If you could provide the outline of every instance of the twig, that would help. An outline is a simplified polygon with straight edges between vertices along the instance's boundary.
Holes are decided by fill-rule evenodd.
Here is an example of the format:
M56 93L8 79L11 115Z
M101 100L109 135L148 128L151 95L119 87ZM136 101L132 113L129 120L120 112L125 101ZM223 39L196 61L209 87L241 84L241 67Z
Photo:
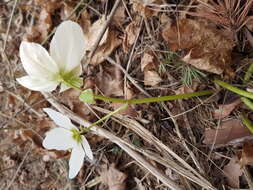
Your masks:
M181 133L178 125L176 120L172 117L172 119L171 117L172 121L174 124L176 131L176 132L182 143L185 148L189 154L193 161L196 166L201 173L202 174L204 174L204 171L200 165L200 164L197 159L193 152L191 150L186 143L184 138ZM166 109L167 113L171 116L172 116L172 114L169 109Z
M126 79L130 77L127 77L128 71L130 67L132 60L132 59L134 52L138 39L140 35L143 22L143 17L140 23L140 27L138 32L135 38L134 43L131 50L127 64L126 68L126 72L123 74L125 74L124 81L124 94L126 94Z
M21 102L22 102L27 109L27 110L31 110L31 112L32 112L36 115L41 118L41 117L45 116L45 114L37 112L34 108L31 107L33 106L31 106L24 101L26 100L23 100L23 98L16 94L8 90L5 90L5 92L6 92Z
M137 153L128 146L127 147L126 142L106 130L101 128L97 126L94 126L91 130L91 132L95 134L108 139L119 146L120 147L134 159L141 165L145 168L155 176L167 186L170 188L174 190L181 190L181 189L175 182L171 180L162 173L156 168L152 165L139 154ZM43 94L54 107L59 111L70 118L71 119L76 122L83 126L88 126L91 124L90 123L86 121L65 107L59 103L53 98L47 98L52 94L48 93L43 93Z
M31 152L33 145L32 143L29 149L26 153L23 159L19 165L19 166L16 171L13 177L12 178L12 179L8 185L5 189L6 190L8 190L10 188L14 181L17 176L17 175L21 168L24 163L24 162L28 156L28 154Z
M9 34L10 30L11 24L13 17L17 4L18 0L15 0L12 11L10 16L9 23L8 24L6 33L3 47L2 51L5 52L5 50Z
M253 189L253 178L250 172L249 173L249 168L248 170L247 166L244 166L243 168L243 172L246 179L248 183L249 187L249 189Z
M187 163L179 156L172 150L167 146L164 144L149 131L146 129L136 121L118 114L115 114L112 119L135 132L137 134L144 140L153 145L157 147L161 152L163 155L165 151L166 152L183 165L188 171L183 168L174 161L169 159L170 158L166 158L166 162L169 162L172 164L169 164L171 169L176 171L183 176L184 176L196 183L200 184L200 185L204 183L205 185L202 187L208 187L211 189L213 188L211 184ZM93 106L93 108L101 112L106 114L110 112L109 110L106 110L97 106ZM151 159L152 159L149 155L144 155ZM195 175L199 178L198 179L194 178L194 174ZM166 166L168 166L168 163L167 164ZM113 119L116 118L118 119Z
M109 16L108 17L103 26L102 26L97 38L92 48L91 48L89 57L87 62L88 64L91 60L101 40L110 22L113 17L115 12L116 12L118 6L121 1L122 0L117 0L114 5Z
M108 57L106 57L106 60L110 63L118 67L125 75L132 84L145 95L149 97L151 97L147 92L140 87L137 83L127 72L121 65L115 62L112 58Z

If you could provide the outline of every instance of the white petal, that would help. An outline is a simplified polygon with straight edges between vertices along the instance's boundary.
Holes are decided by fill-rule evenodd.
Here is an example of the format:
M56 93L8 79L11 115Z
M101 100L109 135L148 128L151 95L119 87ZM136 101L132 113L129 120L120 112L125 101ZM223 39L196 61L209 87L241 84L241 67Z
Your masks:
M69 162L69 178L71 179L75 177L81 168L84 160L85 154L85 153L81 145L82 144L79 144L75 146L72 150L71 156Z
M64 128L68 130L70 130L74 128L74 129L78 130L72 123L70 119L66 116L62 114L61 113L49 108L43 108L43 109L55 123L59 126Z
M27 42L23 41L20 46L20 56L22 64L27 73L31 76L39 78L52 78L54 74L59 72L58 66L57 65L54 61L49 55L47 51L41 45L34 43Z
M74 147L76 143L72 137L72 132L63 128L53 128L55 129L51 129L48 133L47 131L46 136L44 140L43 141L43 146L47 149L65 150L67 150L71 148L73 148L73 145Z
M77 67L72 70L73 77L74 76L79 77L82 73L82 67L83 66L79 65Z
M93 154L91 150L90 146L87 140L83 135L82 138L82 145L86 156L91 160L93 160L94 159Z
M84 35L82 29L77 23L70 21L66 21L59 25L59 26L56 31L54 36L50 44L50 54L56 62L61 69L66 73L71 71L79 65L84 54L85 46Z
M50 92L57 88L58 83L55 81L48 81L44 79L32 78L34 77L29 76L25 76L23 77L15 79L23 86L29 89L36 91Z

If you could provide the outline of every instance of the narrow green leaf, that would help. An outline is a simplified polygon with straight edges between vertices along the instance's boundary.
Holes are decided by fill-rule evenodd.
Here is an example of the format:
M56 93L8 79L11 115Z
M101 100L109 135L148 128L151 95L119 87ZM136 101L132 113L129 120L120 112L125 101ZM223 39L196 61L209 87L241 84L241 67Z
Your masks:
M250 109L253 110L253 102L249 99L245 97L242 97L240 98L245 105Z
M246 114L243 114L242 117L242 121L244 125L248 128L251 133L253 133L253 125L252 121L247 118Z

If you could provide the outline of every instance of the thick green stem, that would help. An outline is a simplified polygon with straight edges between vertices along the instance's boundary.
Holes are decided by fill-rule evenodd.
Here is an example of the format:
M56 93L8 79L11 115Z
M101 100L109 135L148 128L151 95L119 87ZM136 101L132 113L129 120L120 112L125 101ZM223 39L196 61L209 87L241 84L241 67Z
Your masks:
M248 98L253 99L253 93L248 92L246 91L233 86L225 82L218 80L214 80L214 82L227 89L237 94Z
M111 112L97 121L91 124L90 126L83 128L80 132L81 135L87 133L91 128L105 120L109 118L113 115L118 113L123 110L127 109L128 105L129 104L125 104L115 110Z
M94 95L94 98L97 99L105 101L120 103L135 104L150 103L159 102L175 100L180 99L184 99L188 98L201 96L208 95L212 94L214 92L211 90L204 90L206 91L201 91L197 92L182 94L169 96L153 97L149 98L135 99L126 100L124 99L114 98L98 95Z

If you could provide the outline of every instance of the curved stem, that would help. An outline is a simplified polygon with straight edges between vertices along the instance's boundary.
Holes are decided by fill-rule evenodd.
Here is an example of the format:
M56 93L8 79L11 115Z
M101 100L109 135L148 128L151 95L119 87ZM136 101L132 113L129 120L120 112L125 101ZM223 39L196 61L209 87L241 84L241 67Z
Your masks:
M125 104L115 110L111 112L97 121L93 123L89 126L84 128L80 131L80 135L87 133L91 128L105 120L109 118L113 115L123 110L127 109L128 105L129 104Z
M248 98L253 99L253 93L248 92L239 88L233 86L225 82L218 80L214 80L214 82L223 87L224 88L225 88L237 94Z
M120 103L135 104L150 103L159 102L175 100L179 99L183 99L188 98L201 96L208 95L212 94L214 92L211 90L204 90L206 91L201 91L197 92L182 94L169 96L153 97L149 98L133 99L128 100L116 98L107 97L107 96L98 95L94 95L94 98L97 99L105 101Z

